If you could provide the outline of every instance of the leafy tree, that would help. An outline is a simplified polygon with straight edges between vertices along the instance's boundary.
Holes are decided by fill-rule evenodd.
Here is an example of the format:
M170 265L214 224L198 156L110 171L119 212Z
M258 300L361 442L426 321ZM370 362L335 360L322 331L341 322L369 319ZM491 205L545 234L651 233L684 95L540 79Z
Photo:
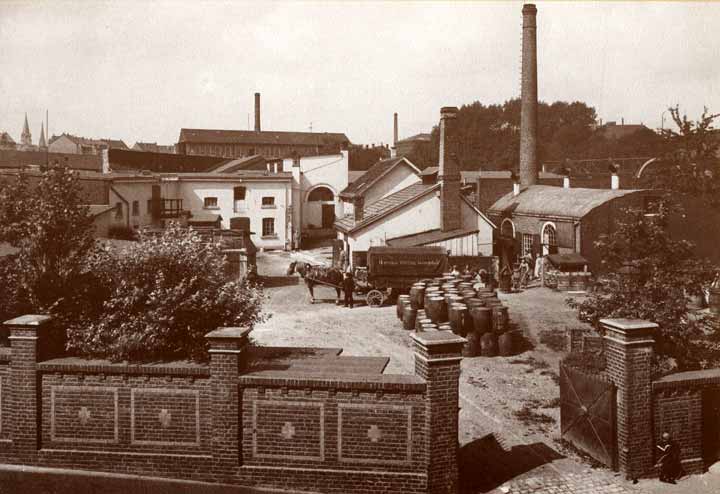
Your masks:
M653 175L652 186L701 198L705 204L720 210L720 150L720 135L713 125L714 121L720 114L711 114L706 107L698 121L689 120L686 114L681 114L678 105L669 109L673 121L678 129L663 129L663 136L669 150L664 159L670 172Z
M596 242L595 246L602 254L602 275L599 279L599 288L582 301L568 300L570 306L578 309L596 322L601 318L615 317L644 319L655 322L661 327L658 342L659 367L664 370L684 370L716 366L720 364L720 330L717 317L710 314L704 316L688 308L688 295L698 295L710 283L718 268L694 256L692 243L670 238L667 233L669 210L665 204L660 204L655 215L647 215L639 210L627 210L615 233Z
M76 173L67 168L55 166L42 172L39 178L22 172L8 177L0 184L0 242L7 243L17 251L0 260L0 280L3 284L4 295L0 304L0 315L5 318L14 317L22 313L49 311L60 298L73 289L84 268L84 259L94 247L92 232L92 219L83 203Z
M107 247L89 258L87 266L88 280L86 286L98 289L81 290L78 296L70 296L64 303L72 317L68 317L68 349L84 355L115 360L162 360L184 358L202 359L207 358L205 334L220 326L252 326L263 319L261 312L262 290L243 282L226 280L226 263L220 245L204 243L195 232L173 224L158 236L141 235L140 241L122 249Z

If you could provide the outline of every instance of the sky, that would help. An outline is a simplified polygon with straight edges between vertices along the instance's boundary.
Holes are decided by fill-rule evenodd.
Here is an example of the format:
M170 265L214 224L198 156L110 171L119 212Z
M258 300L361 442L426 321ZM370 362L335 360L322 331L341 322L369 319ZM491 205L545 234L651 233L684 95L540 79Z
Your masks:
M137 141L175 144L181 128L252 129L255 91L262 94L262 130L344 132L354 144L392 143L392 114L398 112L400 138L428 131L438 122L440 107L473 103L501 103L520 94L522 2L252 2L30 1L0 0L0 128L19 142L25 111L36 143L47 108L51 134L69 133L93 138L120 138L131 146ZM660 2L538 2L538 90L541 101L583 101L596 109L599 118L658 127L669 124L668 107L677 104L694 119L707 107L720 113L720 35L720 3Z

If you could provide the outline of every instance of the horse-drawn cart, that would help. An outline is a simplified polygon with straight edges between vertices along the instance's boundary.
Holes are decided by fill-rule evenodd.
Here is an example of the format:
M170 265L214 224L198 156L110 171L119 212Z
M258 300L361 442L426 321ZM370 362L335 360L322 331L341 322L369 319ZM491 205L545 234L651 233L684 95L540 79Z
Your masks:
M354 272L356 291L364 295L369 307L379 307L402 292L407 292L413 284L422 279L442 276L448 266L447 251L441 247L407 247L403 248L383 247L370 247L367 254L367 267L357 267Z

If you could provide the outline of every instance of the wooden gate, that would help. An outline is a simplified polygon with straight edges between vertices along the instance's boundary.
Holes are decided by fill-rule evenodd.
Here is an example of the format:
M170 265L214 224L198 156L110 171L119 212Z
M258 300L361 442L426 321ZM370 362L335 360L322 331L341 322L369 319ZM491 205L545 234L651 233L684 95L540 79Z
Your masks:
M617 470L616 425L616 388L611 382L601 376L583 372L560 363L561 437L610 468Z

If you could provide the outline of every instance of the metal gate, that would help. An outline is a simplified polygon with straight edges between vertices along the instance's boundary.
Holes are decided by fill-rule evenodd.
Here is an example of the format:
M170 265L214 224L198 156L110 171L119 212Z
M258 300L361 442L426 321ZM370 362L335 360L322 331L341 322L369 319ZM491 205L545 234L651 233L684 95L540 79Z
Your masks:
M616 411L616 388L611 382L601 376L583 372L560 363L561 437L610 468L617 470Z

